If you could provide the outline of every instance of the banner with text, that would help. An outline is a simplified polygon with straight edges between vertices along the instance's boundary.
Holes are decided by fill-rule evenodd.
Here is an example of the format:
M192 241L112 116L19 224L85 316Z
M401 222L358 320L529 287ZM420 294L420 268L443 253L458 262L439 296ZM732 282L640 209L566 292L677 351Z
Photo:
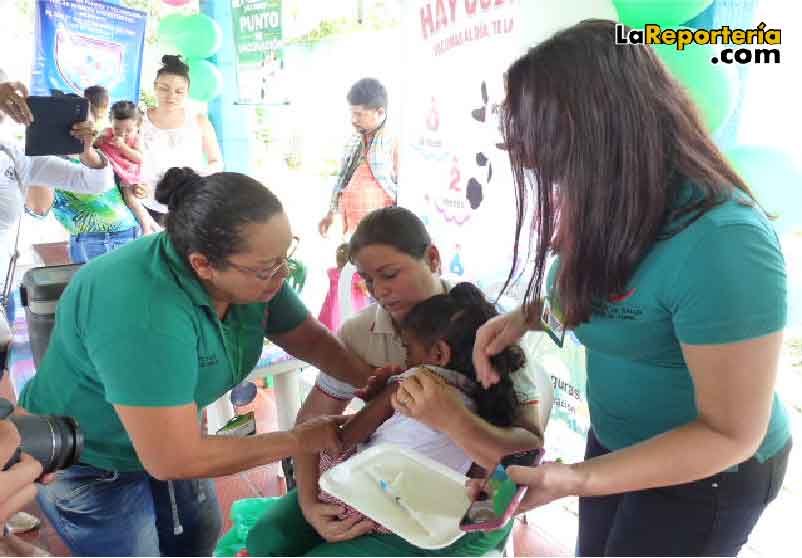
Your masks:
M281 103L286 101L281 83L283 65L282 46L282 0L231 0L235 48L237 55L237 73L239 96L239 102L248 104L271 103Z
M147 15L143 12L97 0L38 0L35 25L35 52L31 84L31 95L49 95L52 89L82 95L84 89L92 85L102 85L109 90L111 101L124 100L138 102L140 89L140 77Z
M518 2L514 0L410 0L403 3L404 84L399 203L420 215L441 251L444 275L454 281L466 280L477 283L491 298L498 294L512 267L515 220L514 184L507 153L501 149L500 108L504 94L504 71L524 50L551 35L555 31L589 17L618 18L609 0L540 0L536 2ZM549 459L581 460L590 417L585 396L585 349L571 333L561 349L545 336L533 336L525 343L529 355L544 366L555 395L546 442ZM528 245L522 245L511 288L500 302L509 309L520 301L532 271L527 262ZM525 223L523 236L530 227Z

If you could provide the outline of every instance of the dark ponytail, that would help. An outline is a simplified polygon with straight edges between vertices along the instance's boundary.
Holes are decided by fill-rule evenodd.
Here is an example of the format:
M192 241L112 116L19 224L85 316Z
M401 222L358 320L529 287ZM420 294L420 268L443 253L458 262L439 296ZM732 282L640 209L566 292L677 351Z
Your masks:
M181 204L185 196L194 187L200 184L201 178L191 167L171 167L165 174L157 185L155 193L155 200L167 206L169 211L174 212Z
M162 58L162 67L157 71L156 78L166 74L171 75L176 75L185 78L189 82L190 80L189 67L182 59L180 55L164 55Z
M194 252L204 254L212 265L219 269L226 269L228 256L247 250L247 241L242 235L242 228L251 223L264 223L283 210L282 204L274 194L259 182L243 174L223 171L203 178L189 167L173 167L167 171L157 186L155 196L156 200L168 206L166 225L167 234L178 252L187 260L189 255Z
M446 367L459 372L476 381L476 372L473 361L473 349L477 330L490 319L498 315L497 311L476 286L465 282L457 285L447 294L434 296L416 305L402 321L401 328L429 348L439 340L445 341L451 349L451 359ZM491 362L501 377L500 381L488 389L479 388L477 393L473 394L476 402L479 416L495 426L504 427L511 426L515 418L518 401L510 375L525 365L525 355L520 347L514 344L491 358Z

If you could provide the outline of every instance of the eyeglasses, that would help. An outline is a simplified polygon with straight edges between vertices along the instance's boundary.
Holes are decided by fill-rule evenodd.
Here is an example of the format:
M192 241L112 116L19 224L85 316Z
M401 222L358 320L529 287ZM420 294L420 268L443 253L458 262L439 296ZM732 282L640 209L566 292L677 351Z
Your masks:
M228 260L227 264L240 272L250 274L263 281L267 281L271 280L278 274L286 270L287 273L291 273L295 270L296 266L295 262L290 260L297 250L300 240L298 236L292 238L292 242L286 256L282 257L280 262L267 269L258 269L233 263Z

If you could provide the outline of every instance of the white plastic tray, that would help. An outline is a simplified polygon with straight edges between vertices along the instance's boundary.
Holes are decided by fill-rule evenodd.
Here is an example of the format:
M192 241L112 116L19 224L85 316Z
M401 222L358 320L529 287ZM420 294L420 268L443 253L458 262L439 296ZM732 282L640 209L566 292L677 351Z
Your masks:
M324 473L319 482L321 488L418 547L425 549L438 549L448 546L465 534L459 527L459 523L470 504L465 485L467 478L451 469L412 450L388 444L380 444L364 451ZM402 504L397 503L392 495L382 490L377 478L399 481L393 485L394 495L401 499Z

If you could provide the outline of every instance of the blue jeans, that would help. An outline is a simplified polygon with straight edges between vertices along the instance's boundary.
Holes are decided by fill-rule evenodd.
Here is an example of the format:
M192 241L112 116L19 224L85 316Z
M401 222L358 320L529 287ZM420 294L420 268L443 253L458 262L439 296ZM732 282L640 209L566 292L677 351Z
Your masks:
M753 458L739 465L737 471L725 471L704 479L689 483L600 497L579 498L579 531L576 556L736 556L767 505L776 498L783 481L792 444L790 439L785 447L762 464ZM585 459L609 453L599 442L591 429L588 435Z
M97 232L83 233L76 235L71 235L69 243L70 258L73 264L82 264L88 261L111 251L135 239L139 236L139 227L137 226L126 230L117 232Z
M42 510L74 556L211 556L220 533L222 519L213 482L207 479L197 480L159 481L144 472L120 472L103 470L84 464L79 464L58 473L53 483L39 487L37 499Z

